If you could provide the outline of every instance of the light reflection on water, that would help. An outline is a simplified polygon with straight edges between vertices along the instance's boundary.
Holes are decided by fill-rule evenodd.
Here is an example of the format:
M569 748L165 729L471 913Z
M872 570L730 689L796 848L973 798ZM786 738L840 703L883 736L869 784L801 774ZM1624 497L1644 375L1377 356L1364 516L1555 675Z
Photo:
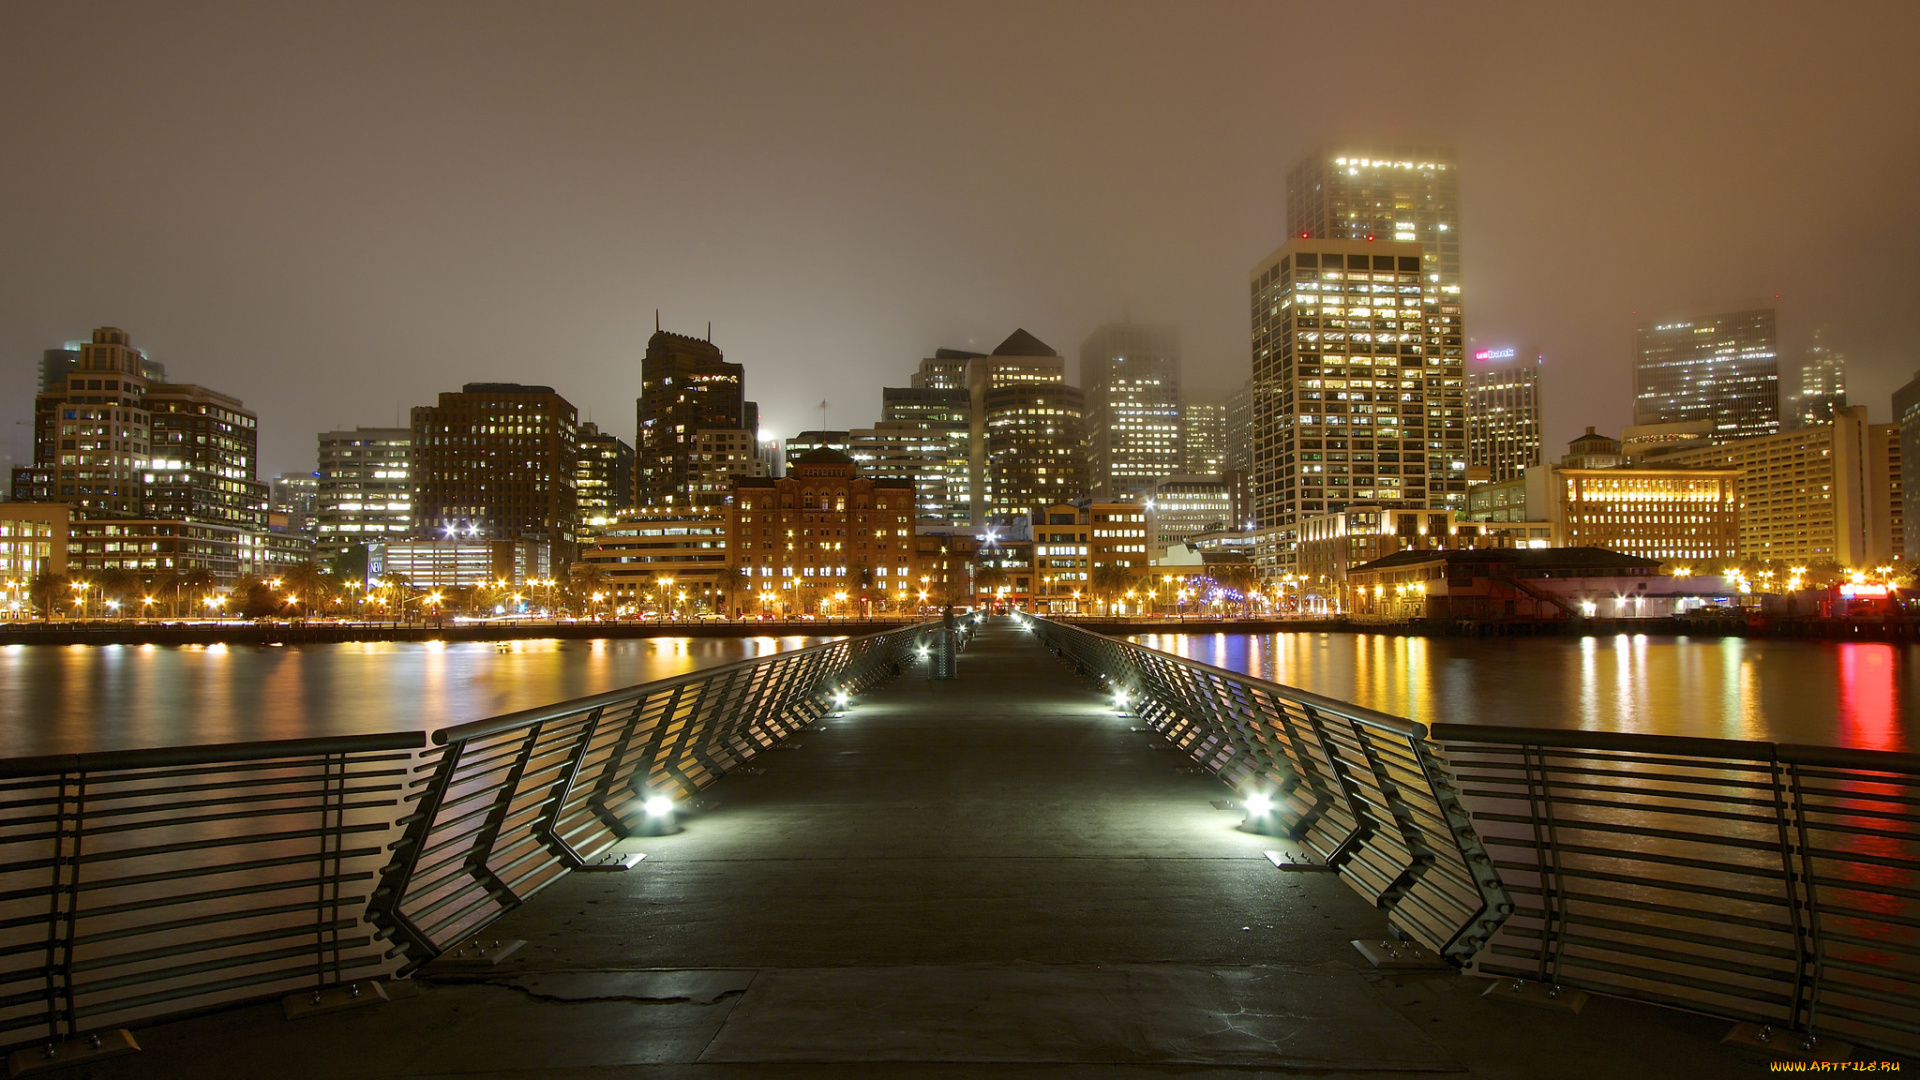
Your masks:
M765 636L748 638L658 638L579 641L537 640L506 642L372 642L274 647L212 645L0 646L0 757L437 728L831 640L823 637Z
M1905 751L1916 745L1906 730L1905 704L1920 688L1920 646L1888 643L1618 635L1613 637L1470 639L1331 633L1140 635L1130 639L1160 650L1420 721L1517 725L1804 743Z

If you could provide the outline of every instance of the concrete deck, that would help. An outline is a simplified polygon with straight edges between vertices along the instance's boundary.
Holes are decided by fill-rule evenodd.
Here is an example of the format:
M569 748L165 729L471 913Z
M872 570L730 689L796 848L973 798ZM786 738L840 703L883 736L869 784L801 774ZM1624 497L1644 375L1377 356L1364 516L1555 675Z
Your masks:
M1480 997L1484 981L1448 974L1388 977L1373 972L1347 942L1384 933L1385 920L1327 872L1278 871L1261 853L1285 843L1240 832L1230 793L1114 710L1093 681L1076 677L1005 619L979 634L952 682L927 682L911 671L711 789L679 834L628 843L648 857L627 874L570 876L497 923L486 936L529 942L492 973L400 982L389 1004L290 1022L268 1005L138 1030L144 1053L91 1066L95 1078L214 1076L335 1077L1230 1077L1284 1073L1500 1077L1752 1076L1757 1063L1717 1044L1727 1023L1596 998L1577 1018Z

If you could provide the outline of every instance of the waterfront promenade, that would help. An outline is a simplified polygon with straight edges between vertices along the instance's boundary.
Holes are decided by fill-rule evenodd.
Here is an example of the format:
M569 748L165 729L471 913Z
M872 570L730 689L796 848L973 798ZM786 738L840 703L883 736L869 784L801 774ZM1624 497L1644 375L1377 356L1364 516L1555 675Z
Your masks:
M485 938L527 942L493 970L426 969L381 1005L290 1022L271 1004L137 1029L144 1053L89 1066L92 1077L266 1076L855 1077L1270 1075L1276 1070L1340 1076L1377 1073L1498 1077L1749 1076L1765 1067L1717 1044L1726 1022L1595 998L1578 1017L1480 998L1485 982L1453 973L1380 975L1348 943L1385 933L1385 919L1329 873L1278 870L1262 853L1289 843L1238 831L1232 793L1122 715L1093 680L1074 675L1009 620L992 620L961 657L956 681L926 681L911 669L705 791L679 834L623 842L647 858L625 874L571 874L492 925Z

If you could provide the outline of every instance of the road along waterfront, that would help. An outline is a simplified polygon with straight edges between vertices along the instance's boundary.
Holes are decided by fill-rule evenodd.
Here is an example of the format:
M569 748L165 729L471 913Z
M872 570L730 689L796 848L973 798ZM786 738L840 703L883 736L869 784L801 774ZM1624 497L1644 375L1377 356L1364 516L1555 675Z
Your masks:
M1909 703L1920 699L1920 646L1892 643L1644 635L1479 639L1431 638L1376 634L1312 632L1252 634L1140 634L1126 638L1148 647L1424 723L1464 723L1800 743L1907 752L1920 743L1909 731Z
M831 640L832 636L783 635L727 638L672 637L494 642L380 642L274 646L0 645L0 757L434 729Z

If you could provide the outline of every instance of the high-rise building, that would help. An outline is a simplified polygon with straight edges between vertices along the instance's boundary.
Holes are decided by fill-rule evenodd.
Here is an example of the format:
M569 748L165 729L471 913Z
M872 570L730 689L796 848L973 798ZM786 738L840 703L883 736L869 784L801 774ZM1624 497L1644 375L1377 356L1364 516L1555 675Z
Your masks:
M301 536L312 542L317 535L318 478L314 472L290 472L277 475L269 481L268 514L268 527L270 531Z
M453 536L491 540L536 540L546 543L553 566L565 566L573 560L578 532L576 476L577 424L575 407L550 387L505 383L467 383L459 393L440 393L437 405L412 409L412 473L416 494L413 507L416 538L427 540Z
M1253 469L1253 384L1249 379L1241 388L1228 396L1226 405L1224 469L1252 475Z
M970 467L971 429L970 421L971 395L966 389L908 388L883 388L883 420L872 431L876 441L888 430L887 440L907 438L911 445L897 447L900 454L916 464L917 522L924 526L955 525L968 521L971 512ZM875 476L907 477L902 469L874 471ZM855 431L852 438L860 439L863 433ZM876 447L874 457L885 455ZM904 434L911 427L913 435Z
M1084 432L1084 395L1065 383L1065 358L1025 330L1019 328L988 355L942 348L912 376L912 388L925 391L964 391L967 395L968 442L965 516L958 501L954 502L954 524L980 528L993 514L1023 515L1037 505L1083 497L1087 484ZM958 470L950 461L951 476L957 479Z
M1288 235L1293 238L1409 242L1421 244L1423 280L1457 303L1461 290L1459 173L1454 149L1433 140L1364 139L1332 143L1305 157L1289 171L1287 197Z
M1093 331L1080 348L1080 380L1085 397L1088 481L1094 498L1108 501L1140 495L1154 479L1183 471L1186 463L1181 414L1179 342L1174 328L1121 322L1102 325Z
M587 541L620 512L633 506L634 449L612 433L602 432L594 422L582 422L577 431L575 478L577 506L583 542Z
M258 532L266 530L269 493L268 485L255 479L257 467L257 418L237 399L195 384L158 383L147 386L146 402L150 420L149 466L145 474L144 514L147 518L209 523Z
M744 429L703 429L696 433L695 448L690 485L690 506L695 514L720 515L731 501L734 482L743 477L762 477L774 475L770 462L758 452L761 445L755 433Z
M638 504L643 507L687 507L698 434L702 430L727 429L757 431L757 413L744 398L744 367L724 361L722 352L713 342L657 330L649 339L642 365L642 392L637 401Z
M1816 328L1798 374L1798 390L1790 411L1793 427L1803 428L1831 422L1834 409L1846 406L1845 357L1826 342L1825 328Z
M1645 323L1635 330L1635 425L1646 425L1705 420L1713 423L1716 441L1772 434L1781 430L1775 311L1769 307L1708 316Z
M1904 529L1903 551L1905 560L1910 564L1920 563L1920 372L1916 372L1913 378L1896 390L1892 397L1893 419L1897 432L1897 443L1901 466L1901 482L1903 522L1914 522L1913 527Z
M1244 473L1230 471L1209 475L1175 475L1157 479L1146 492L1147 534L1150 553L1158 559L1170 547L1205 533L1234 531L1244 528L1246 511L1246 477Z
M1477 482L1500 482L1520 476L1527 468L1542 463L1540 380L1541 360L1536 348L1502 347L1476 350L1465 366L1468 474Z
M35 465L14 469L14 499L25 502L63 502L75 508L77 517L104 516L135 518L143 514L144 478L150 459L151 414L146 400L149 383L144 373L145 355L130 345L129 335L116 327L100 327L93 332L91 341L80 346L76 364L35 398Z
M411 456L412 431L405 428L368 428L319 432L316 484L317 553L323 559L330 559L355 546L407 536L412 532L413 512Z
M44 350L39 370L37 393L66 389L68 375L79 368L84 349L84 343L70 342L61 348ZM165 382L167 377L165 366L136 351L141 374L150 382Z
M849 434L849 451L862 476L911 482L915 490L915 526L951 526L954 514L954 473L961 474L960 490L964 491L964 477L967 467L965 439L954 439L955 425L883 420L870 428L853 429ZM958 426L957 431L964 436L965 426Z
M1599 548L1695 568L1735 558L1742 522L1740 471L1726 468L1636 468L1621 466L1605 468L1562 467L1550 469L1545 502L1552 530L1568 548Z
M1189 393L1183 395L1180 410L1180 419L1184 449L1184 473L1188 475L1216 475L1227 468L1227 426L1228 404L1225 396L1205 396Z
M1865 406L1835 408L1829 424L1675 452L1661 459L1688 467L1733 470L1739 477L1738 555L1742 558L1783 561L1802 565L1824 560L1863 569L1890 564L1904 556L1900 464L1902 457L1897 425L1870 425Z
M1256 530L1255 563L1265 576L1292 574L1299 521L1363 502L1388 508L1466 510L1465 428L1458 297L1423 279L1421 246L1412 243L1294 238L1256 266L1251 273L1253 373L1253 458L1252 515Z

